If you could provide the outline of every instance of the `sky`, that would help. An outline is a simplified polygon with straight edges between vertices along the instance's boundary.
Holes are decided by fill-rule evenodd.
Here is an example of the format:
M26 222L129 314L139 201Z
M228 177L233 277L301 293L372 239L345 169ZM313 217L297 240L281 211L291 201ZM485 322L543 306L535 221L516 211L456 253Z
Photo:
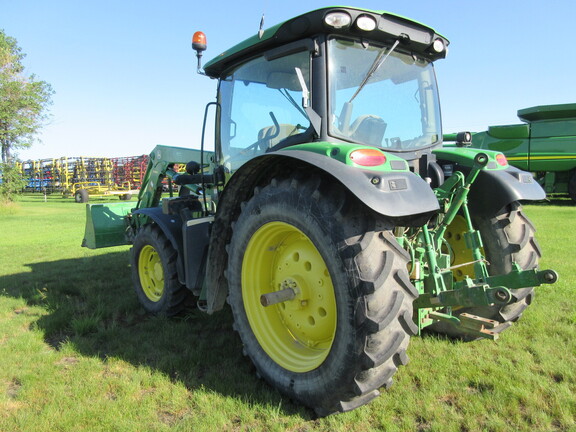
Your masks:
M50 110L51 118L38 135L38 141L29 149L17 151L21 160L84 156L97 157L115 157L148 154L158 144L194 148L199 148L205 106L216 97L216 81L196 74L196 58L190 43L192 34L199 30L206 32L208 45L203 60L207 61L239 42L257 33L263 13L266 28L310 10L341 3L312 0L271 1L261 0L202 2L195 0L97 0L0 0L0 29L17 40L24 53L26 72L51 84L55 92ZM364 0L349 0L346 5L393 12L426 24L450 40L448 58L436 62L444 132L481 131L492 125L520 123L516 110L533 106L560 103L576 103L576 58L573 45L575 0L405 0L401 2Z

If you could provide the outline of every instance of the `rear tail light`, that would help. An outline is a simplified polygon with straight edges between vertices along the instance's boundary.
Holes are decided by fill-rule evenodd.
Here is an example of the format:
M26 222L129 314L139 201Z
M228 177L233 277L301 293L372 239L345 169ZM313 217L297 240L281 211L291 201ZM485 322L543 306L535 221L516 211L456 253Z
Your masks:
M386 156L380 151L376 149L360 149L352 152L349 157L356 164L362 166L378 166L384 164L386 161Z
M508 164L507 160L504 154L500 153L496 155L496 160L498 164L504 167L506 167Z

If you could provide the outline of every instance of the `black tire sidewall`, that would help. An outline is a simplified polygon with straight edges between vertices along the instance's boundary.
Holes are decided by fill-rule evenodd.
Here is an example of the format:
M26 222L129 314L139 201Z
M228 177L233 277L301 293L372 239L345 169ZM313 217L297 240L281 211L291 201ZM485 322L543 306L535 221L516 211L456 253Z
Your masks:
M482 219L478 218L474 221L481 233L486 256L489 262L488 269L490 275L507 274L513 270L513 263L517 262L523 270L530 270L538 267L538 259L532 265L528 255L533 252L537 253L538 247L534 237L534 231L529 220L523 215L521 205L514 201L491 218ZM504 315L515 309L520 309L519 314L529 305L534 296L534 288L524 288L510 289L513 295L518 296L521 300L501 307L495 306L475 309L475 312L480 312L481 316L501 322L506 322ZM519 236L519 231L530 230L529 240L523 248L514 242L514 238ZM516 321L519 316L511 320Z

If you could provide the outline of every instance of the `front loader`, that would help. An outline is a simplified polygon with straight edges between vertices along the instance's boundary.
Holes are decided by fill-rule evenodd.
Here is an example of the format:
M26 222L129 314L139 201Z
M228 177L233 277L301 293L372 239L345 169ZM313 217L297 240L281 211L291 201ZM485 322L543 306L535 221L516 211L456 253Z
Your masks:
M153 150L137 203L88 205L85 245L92 248L132 243L131 264L135 290L144 308L153 314L176 315L194 298L200 310L212 314L229 304L245 352L265 380L282 393L322 415L351 410L372 400L382 387L389 387L397 368L406 363L409 338L427 329L465 339L495 338L519 318L534 297L534 286L557 281L555 271L537 269L541 253L534 235L535 228L522 211L521 202L545 199L545 193L529 174L510 166L502 153L468 148L469 134L459 134L459 147L443 149L439 101L433 63L446 55L448 40L427 26L387 12L344 7L329 7L306 13L264 31L229 49L202 67L201 56L206 47L206 36L198 31L193 38L200 73L218 81L217 98L206 108L214 113L214 145L202 142L200 150L158 146ZM163 191L162 180L179 186L179 193Z

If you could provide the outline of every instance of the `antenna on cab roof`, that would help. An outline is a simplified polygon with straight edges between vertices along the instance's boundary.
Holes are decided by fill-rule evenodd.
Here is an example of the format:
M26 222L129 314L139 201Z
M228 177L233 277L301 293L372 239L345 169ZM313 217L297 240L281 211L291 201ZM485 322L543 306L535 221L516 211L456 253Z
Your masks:
M265 16L263 12L261 19L259 27L258 36L261 39L264 33L264 28L263 30L264 24Z

